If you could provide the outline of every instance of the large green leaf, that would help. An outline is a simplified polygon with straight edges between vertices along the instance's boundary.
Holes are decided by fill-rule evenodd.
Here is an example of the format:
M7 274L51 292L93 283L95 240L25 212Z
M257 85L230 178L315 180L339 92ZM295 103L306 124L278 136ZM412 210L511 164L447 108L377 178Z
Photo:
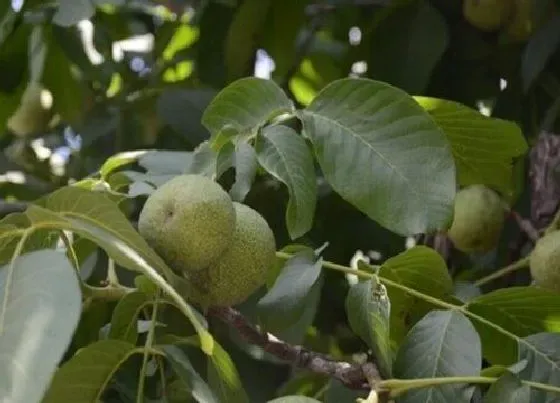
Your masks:
M272 118L283 113L292 112L293 104L279 86L272 81L253 77L248 77L236 81L225 88L214 98L203 114L202 123L210 132L212 136L216 136L220 131L227 129L231 132L246 134L254 133Z
M310 250L304 250L297 253L292 257L286 261L285 265L280 274L266 295L261 298L257 304L259 320L268 331L274 332L283 330L289 327L298 321L301 317L306 307L310 291L314 284L319 280L321 272L321 264L322 260L316 258L314 251Z
M13 266L5 265L0 270L0 354L2 365L0 365L0 395L3 401L14 402L39 403L48 387L60 361L69 345L81 315L81 294L78 280L72 265L63 252L46 250L28 253L15 258Z
M500 289L473 299L466 306L467 310L497 325L519 337L523 337L544 331L553 332L560 332L560 294L536 287L513 287L505 289ZM480 334L483 345L483 356L493 364L509 365L517 361L517 341L478 321L472 321Z
M244 0L237 10L231 24L226 38L224 54L228 73L228 81L232 81L245 76L247 72L252 72L254 64L254 56L257 49L257 41L266 21L266 17L272 0Z
M351 287L347 296L345 306L349 323L354 332L362 338L373 351L377 365L380 371L381 376L386 379L391 376L392 368L392 353L390 345L390 302L384 286L378 283L377 279L376 278L359 282Z
M428 232L446 227L451 216L455 191L455 169L451 150L442 131L428 114L406 92L385 83L364 79L347 78L335 81L325 87L301 114L305 133L313 143L316 155L328 182L341 197L386 228L399 234L404 235Z
M50 228L64 229L75 232L84 237L91 240L104 249L115 262L129 269L138 271L146 275L173 299L183 314L191 321L202 341L202 349L209 354L212 348L213 338L204 327L199 314L189 305L185 301L173 287L174 284L169 284L160 273L164 274L169 281L177 279L172 271L137 232L116 205L105 193L91 191L77 187L64 187L52 193L39 201L42 206L32 205L27 209L26 214L34 225Z
M123 341L115 340L101 340L80 350L58 370L42 403L58 403L62 402L83 403L91 403L98 402L109 381L121 365L133 354L137 352L134 345Z
M171 345L161 347L166 354L166 357L175 372L184 384L187 384L192 396L198 403L218 403L220 402L209 386L198 373L189 361L187 355L178 347Z
M368 72L373 79L387 82L413 94L423 93L429 83L434 68L441 58L448 45L448 28L445 20L437 9L428 1L409 2L408 6L398 8L386 18L380 22L373 32L371 42L370 59L368 65Z
M271 174L286 185L290 196L286 212L286 222L289 234L293 240L307 233L312 227L317 199L317 183L312 155L304 139L289 127L280 125L266 127L257 139L256 148L259 163Z
M520 127L513 122L495 118L486 117L477 111L459 103L435 98L423 97L415 97L416 101L431 114L436 123L442 128L450 143L457 168L457 180L460 185L483 184L493 187L506 193L510 191L512 184L513 159L522 155L527 151L528 147Z
M213 354L209 357L208 366L208 382L211 387L223 402L234 403L244 403L250 401L244 389L238 372L234 363L228 353L220 346L216 344Z
M555 386L560 388L560 333L539 333L528 336L519 344L519 361L526 360L526 366L518 373L521 379L533 381ZM560 397L559 393L548 392L532 388L530 402L554 403L559 401Z
M461 312L433 310L412 328L399 350L395 366L395 373L397 377L404 379L462 376L476 376L480 373L482 361L480 339L473 326ZM408 391L398 400L402 403L425 402L438 403L470 403L474 389L463 384L453 384L425 388Z

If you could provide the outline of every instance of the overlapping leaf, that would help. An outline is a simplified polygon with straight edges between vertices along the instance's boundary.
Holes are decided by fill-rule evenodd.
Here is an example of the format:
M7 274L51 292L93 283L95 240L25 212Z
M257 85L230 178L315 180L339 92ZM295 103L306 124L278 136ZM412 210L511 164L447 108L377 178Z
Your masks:
M308 107L301 112L305 134L312 141L317 159L328 182L341 197L389 230L405 235L427 232L445 227L450 219L455 191L455 168L451 150L443 132L413 98L400 89L378 81L348 78L334 81L322 90Z

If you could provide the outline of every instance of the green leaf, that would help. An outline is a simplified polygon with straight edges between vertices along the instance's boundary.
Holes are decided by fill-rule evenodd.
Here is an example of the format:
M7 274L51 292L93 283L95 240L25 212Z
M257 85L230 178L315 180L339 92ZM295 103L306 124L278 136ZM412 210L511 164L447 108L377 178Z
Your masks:
M185 168L192 159L192 152L173 151L151 150L141 154L138 158L138 164L147 170L147 172L153 175L155 174L162 175L181 175L185 170Z
M171 345L161 347L166 354L166 357L175 372L184 383L188 386L191 391L192 396L197 402L204 403L220 403L220 402L208 385L196 371L190 362L186 354L182 350L175 346Z
M217 163L218 153L211 148L209 141L205 141L198 146L194 151L191 158L186 165L185 173L202 175L212 177L216 175L217 169Z
M528 286L499 289L471 300L466 306L467 310L483 318L520 337L524 337L536 333L545 331L552 332L560 332L560 295L551 291L535 287ZM482 341L484 357L493 364L509 365L517 361L517 342L487 325L478 321L473 321Z
M228 73L228 81L232 81L245 76L249 72L253 72L254 62L254 56L257 49L257 41L264 26L269 8L272 2L271 0L246 0L241 3L234 16L226 38L224 54Z
M235 181L229 193L233 201L242 202L251 189L251 187L255 178L258 166L256 153L252 146L245 142L240 142L236 144L234 158L234 164L236 172L235 177Z
M113 155L105 161L99 170L102 178L106 180L109 175L119 168L124 166L135 162L145 154L148 153L145 151L128 151Z
M53 17L52 22L58 25L66 27L74 25L81 21L81 20L88 19L94 15L95 11L95 7L90 0L59 0L57 10Z
M208 382L213 391L215 391L221 401L231 403L246 403L249 399L244 389L238 372L234 363L227 352L217 344L212 354L209 358L208 367Z
M381 375L385 379L391 378L392 368L392 353L390 345L390 302L385 287L374 278L366 281L361 281L351 287L347 296L345 304L346 312L349 323L353 331L371 348Z
M115 308L112 315L110 328L108 336L109 339L117 339L126 341L132 344L136 344L138 336L137 325L139 315L142 309L150 301L147 295L142 292L133 292L123 297L118 303Z
M388 279L415 290L436 298L441 299L453 292L453 285L445 262L440 254L431 248L423 246L416 246L401 253L385 261L379 272L380 277ZM405 320L411 312L415 311L422 316L431 306L418 305L417 300L399 289L387 286L388 293L391 304L391 338L400 344L400 339L404 337L405 325Z
M42 403L58 403L62 402L85 403L98 402L102 393L117 370L129 357L137 351L134 345L123 341L115 340L102 340L89 345L80 350L58 370Z
M217 93L215 90L207 89L190 89L186 90L182 89L170 88L162 92L157 102L157 113L161 120L172 128L177 133L186 139L191 145L195 146L208 139L209 135L208 131L201 123L201 119L203 115L204 109L208 106L212 99Z
M449 41L447 23L438 10L427 1L410 2L410 5L398 8L378 24L372 34L370 54L372 58L368 64L368 73L377 80L384 81L413 94L423 93L429 83L434 69L448 46Z
M60 38L52 35L52 30L56 27L49 27L50 30L45 31L47 46L47 53L44 68L43 79L43 83L48 90L52 93L53 99L53 108L59 114L66 123L76 123L83 110L84 93L84 89L72 70L70 61L59 43Z
M560 387L560 351L558 347L560 346L560 334L556 333L539 333L528 336L519 343L519 361L526 360L526 367L517 374L522 379ZM531 388L531 399L525 401L551 403L558 401L560 394Z
M165 275L167 279L175 281L176 277L171 270L138 233L132 226L114 202L104 193L69 186L61 188L45 197L39 201L44 208L37 205L32 205L27 209L26 214L33 224L72 231L96 243L105 250L116 263L122 266L145 274L167 294L171 297L181 311L191 322L201 338L203 350L207 353L211 352L213 339L200 321L200 315L189 305L184 300L173 287L176 283L170 284L162 277L161 272Z
M285 397L281 397L271 400L270 400L266 403L320 403L320 401L309 397L301 396L283 396Z
M322 258L317 259L313 251L303 250L286 261L284 268L267 294L260 299L257 305L259 319L265 328L273 333L284 329L294 324L301 316L306 306L308 295L310 290L320 277Z
M294 130L286 126L277 125L266 127L258 138L255 146L259 163L272 175L287 186L289 194L289 199L286 212L286 222L289 234L292 240L300 237L311 229L315 213L317 198L317 183L312 156L306 143Z
M322 90L307 108L301 112L305 133L313 143L317 158L328 182L341 197L386 228L401 235L406 235L432 231L446 227L451 216L455 191L455 168L450 148L442 131L425 111L406 92L385 83L364 79L349 78L334 81Z
M495 118L486 117L476 110L459 103L435 98L423 97L415 97L416 101L426 110L430 113L434 120L443 130L450 142L457 169L457 182L464 187L473 184L484 184L506 193L511 190L512 183L513 159L522 156L528 149L527 143L519 126L513 122Z
M531 391L529 387L522 384L518 377L510 372L506 372L504 375L500 376L500 379L491 385L483 399L483 403L526 403L531 401L530 396Z
M254 133L271 119L283 113L287 113L293 111L293 106L290 100L278 85L272 81L253 77L248 77L236 81L224 88L212 101L203 114L202 123L210 132L213 137L227 127L240 134L250 134Z
M480 373L482 361L480 339L473 326L470 322L462 313L455 311L448 311L434 310L429 313L411 329L399 351L395 365L395 373L398 378L405 379L462 376L476 376ZM422 402L443 403L469 403L475 389L464 384L451 384L412 390L407 392L398 400L402 403Z
M523 88L526 93L535 80L546 67L548 61L554 54L557 50L560 43L560 15L556 14L550 17L531 37L523 52L521 59L521 75L523 83Z
M78 280L71 264L64 253L50 250L38 251L15 257L12 268L8 264L0 269L0 355L2 363L0 367L0 395L5 402L40 402L49 385L58 365L70 343L80 318L81 310L81 294Z

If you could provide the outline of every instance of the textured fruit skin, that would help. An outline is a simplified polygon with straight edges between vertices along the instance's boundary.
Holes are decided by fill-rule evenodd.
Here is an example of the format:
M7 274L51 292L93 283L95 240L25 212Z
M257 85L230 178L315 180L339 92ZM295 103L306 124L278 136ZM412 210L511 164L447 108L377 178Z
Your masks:
M258 212L243 204L234 202L234 206L236 213L236 228L231 246L221 258L206 270L189 274L188 281L196 291L191 294L191 299L204 307L217 306L230 306L238 304L244 301L261 286L265 283L267 272L275 261L276 245L274 235L267 222Z
M499 239L505 219L505 212L502 205L502 201L498 194L489 188L483 185L472 185L457 192L454 204L454 213L453 222L447 234L457 249L467 253L474 252L486 252L492 249L497 243Z
M207 267L222 255L231 243L235 227L235 211L229 195L222 189L220 185L207 177L199 175L181 175L173 178L157 189L149 196L139 216L138 227L139 232L144 238L171 268L177 271L184 272L203 269Z
M494 31L499 29L505 22L509 15L511 8L511 0L463 0L463 15L468 22L475 27L483 31Z
M560 231L555 231L544 236L538 240L530 256L530 272L537 286L551 290L560 292Z

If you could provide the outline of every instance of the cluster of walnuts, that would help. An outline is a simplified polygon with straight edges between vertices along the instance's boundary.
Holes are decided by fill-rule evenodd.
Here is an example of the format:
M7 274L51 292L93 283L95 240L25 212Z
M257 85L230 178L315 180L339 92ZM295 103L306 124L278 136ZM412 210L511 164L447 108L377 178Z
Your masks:
M139 216L138 227L140 233L169 266L184 277L190 289L187 299L206 308L212 306L231 306L242 302L265 283L267 271L275 261L276 245L274 235L266 221L258 212L241 203L233 202L228 194L218 183L207 177L200 175L180 175L170 180L153 192L147 200Z
M498 242L504 225L507 205L495 191L483 185L471 185L458 191L455 200L453 223L446 233L457 249L467 253L480 252L487 252L494 248ZM530 256L530 269L535 285L560 292L560 231L552 231L538 240Z

